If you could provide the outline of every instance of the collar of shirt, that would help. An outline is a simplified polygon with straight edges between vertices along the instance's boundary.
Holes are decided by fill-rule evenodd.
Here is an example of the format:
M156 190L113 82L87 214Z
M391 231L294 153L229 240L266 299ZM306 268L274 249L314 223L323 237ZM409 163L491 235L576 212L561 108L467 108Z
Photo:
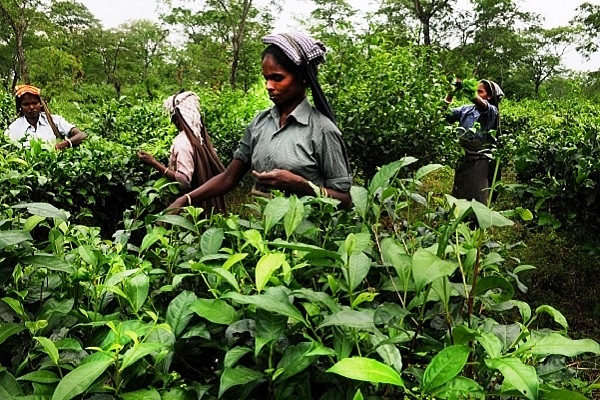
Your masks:
M287 118L293 117L297 122L303 125L309 125L309 119L312 109L307 97L305 97L301 103L291 112ZM272 107L270 111L271 115L274 120L279 121L280 116L277 107ZM287 119L286 122L287 125Z
M25 116L23 117L28 125L29 125L27 129L32 128L35 130L37 130L38 126L45 126L49 125L47 119L46 114L42 112L41 112L39 116L37 126L35 126L35 127L31 125Z

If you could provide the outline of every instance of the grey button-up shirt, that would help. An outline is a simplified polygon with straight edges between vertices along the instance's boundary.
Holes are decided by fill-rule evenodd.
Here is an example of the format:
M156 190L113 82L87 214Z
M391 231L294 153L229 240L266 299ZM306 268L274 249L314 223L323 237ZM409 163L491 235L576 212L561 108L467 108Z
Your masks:
M279 126L280 115L276 107L259 113L247 128L233 157L251 165L251 169L261 173L275 169L287 170L305 178L316 185L348 193L352 184L352 173L348 161L346 148L339 130L333 122L311 106L306 97L288 117L283 127Z

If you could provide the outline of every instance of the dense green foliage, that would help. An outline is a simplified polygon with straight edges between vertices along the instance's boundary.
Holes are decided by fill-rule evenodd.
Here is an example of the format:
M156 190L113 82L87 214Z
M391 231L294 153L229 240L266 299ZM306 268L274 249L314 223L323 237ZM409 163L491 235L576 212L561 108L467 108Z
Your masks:
M318 197L257 199L229 214L202 219L200 210L189 206L180 217L161 213L177 188L139 162L135 153L143 148L165 163L175 131L161 105L162 99L184 87L199 92L207 129L224 164L228 163L242 133L256 112L270 106L260 81L260 37L271 29L273 13L248 1L208 1L198 10L188 1L164 1L161 23L134 21L117 29L104 30L84 6L74 1L12 0L0 2L0 76L6 90L0 98L0 129L15 117L11 86L28 78L41 86L52 111L75 123L89 135L81 146L58 153L48 144L33 142L29 148L0 138L0 397L20 399L323 399L442 399L500 397L535 399L592 397L598 385L575 370L572 360L598 356L599 343L573 332L563 313L550 302L532 305L525 281L540 260L547 265L580 255L556 249L567 245L558 230L563 225L592 236L597 234L599 109L593 100L598 74L559 75L558 53L581 38L581 27L596 27L597 7L584 5L574 27L553 31L539 30L533 14L521 12L514 1L473 0L471 12L456 14L453 2L383 0L373 23L362 32L351 22L354 12L344 0L315 2L313 31L331 50L319 76L344 136L356 177L351 211L338 211L332 199ZM504 199L492 206L456 199L422 182L441 170L446 180L461 151L453 126L446 125L442 100L455 76L467 79L492 78L504 87L509 101L502 102L501 146L493 151L509 175L497 188ZM531 263L520 260L528 240L538 234L537 224L553 228ZM183 43L171 44L165 29L182 31ZM579 49L593 52L595 36L591 32ZM11 22L24 22L25 32L12 29ZM565 97L576 89L590 98ZM513 101L536 94L536 101Z

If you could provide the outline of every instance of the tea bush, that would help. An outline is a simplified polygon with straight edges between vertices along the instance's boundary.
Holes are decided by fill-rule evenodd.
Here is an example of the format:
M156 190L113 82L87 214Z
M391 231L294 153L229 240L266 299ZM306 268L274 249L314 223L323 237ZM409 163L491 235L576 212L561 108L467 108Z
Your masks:
M409 175L403 172L417 160L406 158L381 168L368 186L352 188L354 211L337 211L334 199L295 196L260 199L252 206L257 217L245 219L233 214L202 219L199 208L187 207L183 215L149 215L140 223L125 223L112 240L102 239L97 228L71 223L68 213L47 204L33 203L17 205L4 210L0 231L0 254L3 296L0 302L0 336L1 390L10 397L29 396L58 399L97 395L122 398L216 399L479 398L487 396L512 396L534 399L558 397L580 398L594 386L576 386L568 360L579 355L600 353L599 343L589 339L572 340L568 336L568 323L560 312L547 305L532 310L527 303L515 299L516 291L525 290L519 276L533 267L510 258L510 247L490 241L490 230L508 228L512 223L506 216L479 203L445 197L444 202L418 194L421 179L441 166L428 165ZM154 191L140 194L149 197L130 212L141 216ZM550 316L550 324L541 329L533 328L540 317ZM129 238L135 230L144 233L140 243L130 243ZM480 226L474 230L465 222L470 214L475 216Z

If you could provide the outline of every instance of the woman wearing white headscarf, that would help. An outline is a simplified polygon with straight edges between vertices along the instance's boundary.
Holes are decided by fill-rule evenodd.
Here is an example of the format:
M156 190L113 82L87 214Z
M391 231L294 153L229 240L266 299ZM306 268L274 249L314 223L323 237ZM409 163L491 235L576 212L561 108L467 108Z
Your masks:
M225 171L186 195L182 196L169 206L176 213L181 207L227 193L237 185L249 170L254 178L255 193L266 193L273 188L289 194L304 195L316 195L314 187L320 188L321 195L339 200L341 208L350 208L352 204L350 193L352 175L341 133L335 124L333 114L317 80L317 65L324 60L325 45L303 33L265 35L261 41L269 45L262 53L262 71L266 84L266 89L274 106L257 114L246 130L232 161ZM307 88L311 89L315 107L311 106L307 98Z
M469 200L474 199L483 204L487 204L491 186L493 182L496 163L491 154L491 148L498 143L497 136L500 121L499 104L504 95L499 85L492 81L486 80L480 80L476 87L470 88L459 80L454 85L470 97L472 104L465 105L451 109L447 117L448 122L457 122L463 133L460 141L464 149L465 154L455 172L452 196ZM447 105L452 102L452 93L448 93L444 100ZM472 132L475 123L479 123L479 130ZM499 171L496 178L497 182L500 178ZM493 136L491 131L497 131Z
M194 92L187 91L168 97L163 105L170 114L172 121L179 131L170 148L169 166L164 166L160 163L150 154L144 151L138 152L138 158L144 163L158 170L169 179L177 181L184 192L197 188L213 176L223 172L224 168L213 147L203 122L199 98ZM213 212L224 212L225 204L222 197L216 197L213 201L199 205L208 213Z

